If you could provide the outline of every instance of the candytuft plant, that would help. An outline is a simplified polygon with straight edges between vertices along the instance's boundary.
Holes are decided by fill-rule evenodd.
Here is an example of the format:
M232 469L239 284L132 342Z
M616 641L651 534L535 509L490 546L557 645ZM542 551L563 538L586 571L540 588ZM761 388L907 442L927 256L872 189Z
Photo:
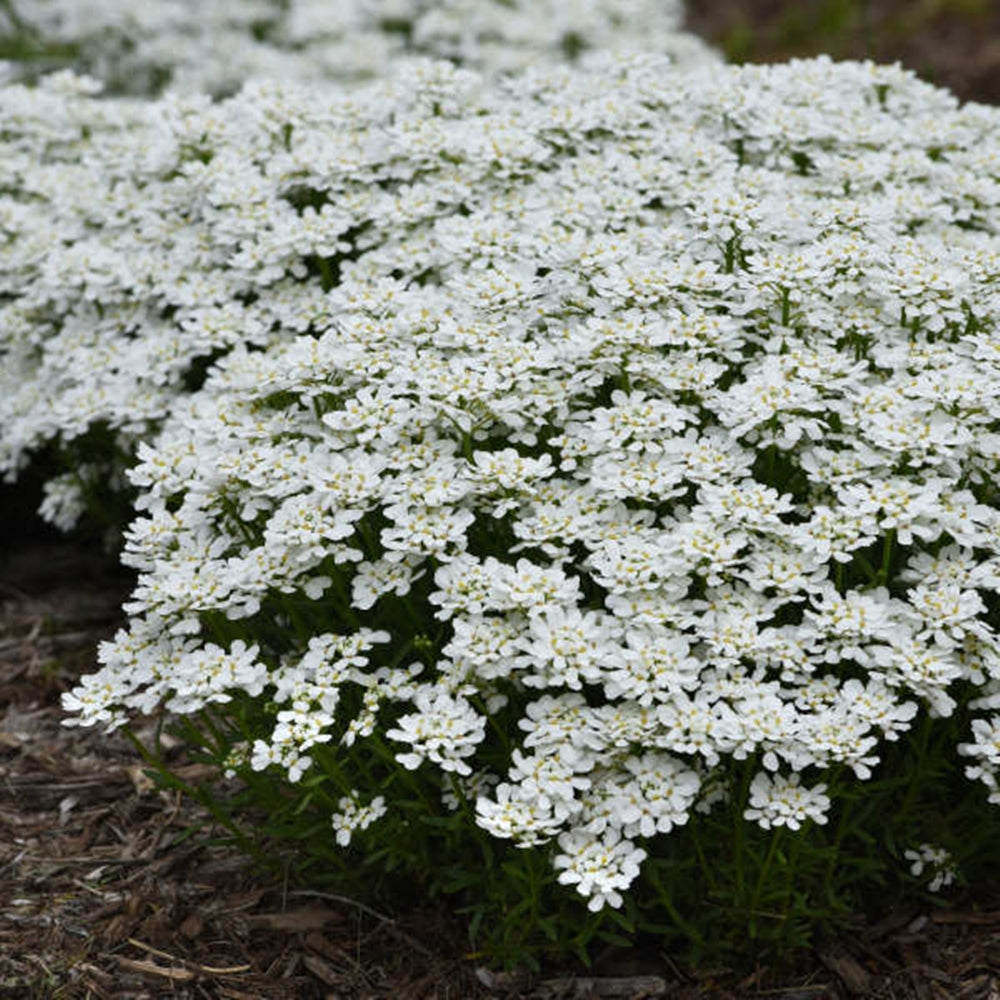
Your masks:
M161 92L232 94L246 81L263 79L353 85L381 77L387 65L411 56L444 58L492 76L534 65L575 61L592 49L620 52L654 51L684 62L718 59L713 50L696 36L682 30L684 12L681 0L214 0L196 12L176 0L146 0L140 5L114 0L12 0L0 6L0 34L21 43L11 53L23 53L16 65L23 75L51 69L53 63L98 77L117 93L149 95Z
M850 912L995 858L1000 671L997 635L1000 246L1000 111L958 102L900 69L814 60L773 67L678 67L651 56L525 73L494 86L446 64L423 64L349 97L258 85L219 105L165 100L149 118L147 148L101 189L121 210L114 226L80 220L50 274L16 300L34 339L16 355L23 383L57 370L63 387L91 397L114 439L163 424L130 473L141 514L126 532L125 561L139 571L129 627L101 649L102 668L65 698L80 723L115 727L160 710L260 808L257 831L293 844L304 876L382 884L396 873L459 900L477 949L508 964L646 932L686 941L693 954L797 947ZM11 456L31 450L66 418L25 387ZM140 356L145 365L69 365L99 346ZM244 835L254 830L220 800L213 806Z

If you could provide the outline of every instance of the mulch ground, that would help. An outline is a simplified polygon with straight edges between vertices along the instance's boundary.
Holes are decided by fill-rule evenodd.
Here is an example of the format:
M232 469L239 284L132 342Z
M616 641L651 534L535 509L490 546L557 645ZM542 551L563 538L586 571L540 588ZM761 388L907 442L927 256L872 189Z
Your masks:
M0 541L0 1000L190 1000L567 1000L612 997L622 1000L747 1000L751 997L806 1000L1000 1000L1000 881L952 898L950 907L894 913L872 927L860 921L855 933L808 958L798 976L781 978L762 967L740 982L727 970L686 970L658 951L604 953L586 973L499 974L479 967L464 953L462 927L446 912L381 914L354 901L259 875L242 855L212 842L212 831L194 804L155 787L124 737L63 726L58 696L95 665L95 644L114 632L129 582L95 549L33 532L11 511L9 491L0 509L6 531ZM825 48L837 56L901 60L966 98L1000 102L1000 4L974 0L690 0L691 25L716 42L767 60ZM178 751L173 767L190 780L206 777ZM814 38L825 22L830 31L826 46Z

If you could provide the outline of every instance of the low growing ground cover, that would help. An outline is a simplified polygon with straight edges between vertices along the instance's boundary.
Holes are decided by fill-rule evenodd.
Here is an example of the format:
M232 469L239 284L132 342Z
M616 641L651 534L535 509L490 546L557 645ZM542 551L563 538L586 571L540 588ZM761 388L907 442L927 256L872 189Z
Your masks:
M113 91L146 96L163 91L222 94L233 92L249 79L274 79L349 86L379 78L388 66L408 56L445 58L492 75L543 63L571 61L591 49L622 52L655 51L685 62L719 58L697 35L681 29L685 10L680 0L356 0L215 0L192 15L189 5L175 0L146 0L140 5L114 0L8 0L0 6L0 39L7 38L0 57L14 57L18 74L32 75L68 67L97 76Z
M575 995L668 997L672 1000L748 1000L753 997L919 1000L937 993L964 1000L988 1000L998 975L996 884L984 879L964 890L948 889L946 907L919 899L871 925L855 921L842 937L803 957L794 974L762 962L747 976L716 966L687 967L655 940L638 949L600 948L589 970L571 962L549 963L539 973L485 974L482 957L471 954L461 923L447 905L361 909L349 896L290 886L281 874L270 876L232 846L219 843L202 807L175 791L155 787L124 735L64 725L58 696L92 668L95 644L114 627L129 580L93 547L50 534L42 538L28 516L33 506L12 501L4 506L6 538L0 582L0 887L0 996L14 1000L51 1000L58 997L116 1000L166 996L179 1000L312 1000L336 995L353 1000L553 1000ZM186 780L208 780L209 766L191 761L183 747L170 742L170 765Z
M468 908L476 943L503 962L643 929L685 937L696 955L711 946L691 907L707 897L729 921L731 944L803 945L815 929L864 904L871 886L944 885L989 857L995 777L995 509L996 111L958 102L901 70L819 60L766 68L678 68L649 57L527 74L497 87L445 64L424 64L333 106L295 88L251 87L223 106L165 103L138 165L120 161L114 187L142 218L116 216L115 234L151 232L169 219L185 272L146 272L123 234L110 243L121 266L94 267L88 227L68 243L59 273L62 298L32 280L28 327L82 288L98 318L131 309L158 319L111 343L169 362L63 368L127 436L141 400L156 398L162 429L128 476L141 491L124 558L140 572L129 629L102 650L103 669L65 699L84 722L116 726L163 705L212 760L245 783L315 877L345 856L345 873L435 873L425 890L455 894ZM215 295L211 322L179 323L162 298L198 283ZM68 323L21 354L20 384L62 353ZM202 384L193 360L219 356Z
M520 967L653 937L693 963L787 959L867 913L981 879L995 862L1000 672L996 632L1000 525L996 488L1000 280L998 111L958 101L901 69L817 59L760 68L593 53L498 80L445 62L407 61L372 86L339 91L259 80L224 101L175 94L151 102L96 96L96 83L68 72L3 89L10 188L4 193L4 388L0 395L0 457L11 474L33 461L54 470L42 511L64 528L103 504L138 577L123 630L100 649L102 666L63 697L78 722L126 732L166 787L191 793L246 851L278 860L295 881L377 902L445 897L462 917L474 953L494 968ZM177 737L217 779L199 788L169 758Z

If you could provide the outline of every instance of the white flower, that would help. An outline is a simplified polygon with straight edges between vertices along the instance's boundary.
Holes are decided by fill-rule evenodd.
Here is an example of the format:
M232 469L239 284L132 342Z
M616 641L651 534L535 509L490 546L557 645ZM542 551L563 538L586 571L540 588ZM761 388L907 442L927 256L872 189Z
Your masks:
M526 756L516 749L512 751L512 765L509 771L510 780L517 782L525 795L534 795L540 799L563 805L568 813L574 798L578 792L590 787L590 780L579 773L589 771L592 765L591 760L568 747L556 754Z
M392 554L389 558L402 559L411 555L432 555L446 558L452 546L460 547L465 538L465 532L475 519L472 512L465 510L452 511L444 509L400 504L386 508L385 513L393 522L393 527L384 529L381 535L381 543Z
M425 574L417 571L418 560L413 557L397 560L383 559L376 561L365 561L358 565L357 572L352 581L352 606L359 610L366 611L373 607L377 600L384 595L389 594L404 597L411 592L413 584Z
M219 0L195 22L168 0L151 0L139 10L116 0L39 0L25 16L34 31L75 51L77 64L102 74L113 86L142 94L169 85L173 91L233 92L247 78L294 79L315 84L330 82L355 86L382 71L387 62L421 54L446 58L496 74L535 64L558 65L574 54L564 41L571 36L583 49L601 45L620 51L661 51L687 63L718 59L704 42L682 30L683 9L677 0L661 3L633 0L627 16L610 0L570 6L546 0L505 7L451 0L428 6L418 0L300 0L282 4L269 0ZM413 73L414 100L436 100L441 108L452 112L461 78L452 67L420 68ZM100 81L60 76L46 86L51 92L90 93L100 90Z
M488 560L488 567L494 581L495 606L499 608L518 608L530 611L544 610L549 606L557 606L575 603L580 598L580 582L577 577L569 574L558 563L553 566L538 565L530 560L522 558L513 565L500 563L496 560Z
M546 454L536 459L523 456L513 449L509 448L494 452L477 452L473 458L474 466L473 475L483 487L495 490L523 490L535 480L545 478L553 474L551 456Z
M783 825L792 830L798 830L804 822L811 820L820 824L826 824L830 800L825 794L827 785L821 783L809 789L800 785L801 776L796 772L787 777L759 772L750 784L749 803L743 814L746 819L756 821L764 830Z
M409 770L415 770L426 758L446 771L453 771L461 775L469 775L472 769L462 758L471 756L485 735L486 719L476 713L464 699L424 686L416 691L412 699L420 711L402 716L386 734L389 739L409 744L412 751L397 754L395 758Z
M442 650L443 655L451 658L458 670L466 671L470 676L484 682L508 676L524 666L524 657L519 650L519 640L524 630L524 624L514 619L495 617L472 616L466 619L455 619L452 624L454 637Z
M531 636L526 635L519 643L533 669L523 677L524 683L537 687L564 684L572 690L579 690L584 682L598 682L602 675L603 665L615 647L617 628L613 620L598 612L582 611L572 606L568 608L553 606L531 617L528 628Z
M913 617L938 644L948 648L964 638L967 629L981 635L989 635L976 617L987 609L977 591L963 588L956 581L934 585L919 585L908 590L908 602L913 611Z
M729 571L740 564L739 553L747 545L748 537L745 533L704 520L690 520L678 525L672 534L671 540L692 570L705 572L706 582L711 586L716 586L723 582L725 571Z
M476 824L496 837L514 839L519 846L526 847L535 846L546 842L559 832L568 813L564 808L556 811L556 803L549 799L538 795L536 789L525 789L518 785L504 782L499 784L495 790L496 800L480 796L476 800Z
M994 804L1000 804L1000 782L997 777L1000 773L1000 716L989 719L973 719L971 726L974 742L959 744L958 752L963 755L973 757L976 762L965 769L966 776L973 780L979 779L989 788L989 801Z
M925 843L914 849L908 849L903 852L904 858L911 861L910 872L914 877L921 877L929 868L930 878L926 888L931 892L937 892L955 881L958 871L948 851L942 848Z
M357 792L349 796L342 797L338 802L338 811L332 815L332 824L336 832L335 837L337 843L344 847L349 845L355 831L364 830L387 812L387 808L384 796L376 796L366 805L361 805L357 797Z
M686 823L701 784L698 774L680 760L661 753L648 753L640 757L627 759L623 774L606 777L606 782L595 789L606 817L598 826L588 823L589 811L586 807L580 819L587 829L602 832L608 823L621 827L625 837L652 837L658 833L668 833L675 827Z
M145 104L89 96L86 81L0 88L10 182L0 197L0 473L12 475L50 445L108 444L81 485L110 485L129 464L140 517L127 533L125 559L139 574L126 630L101 650L101 668L65 698L83 721L115 726L137 713L247 710L268 721L239 759L299 780L331 744L360 757L368 740L391 741L398 764L438 791L475 796L482 829L522 846L560 838L558 870L597 907L620 904L639 864L633 838L668 835L695 809L724 797L732 759L761 759L744 815L769 828L825 821L831 802L799 775L841 765L867 780L885 744L907 734L918 711L997 710L1000 650L989 615L1000 563L1000 515L991 478L1000 455L1000 357L991 335L1000 321L1000 227L984 167L997 152L998 111L965 107L901 69L816 59L769 67L685 67L658 56L592 54L556 71L539 64L497 80L426 60L392 67L362 90L257 80L225 100L180 96L187 70L177 64L177 94ZM462 1L391 0L410 20L410 48L488 64L486 37L523 40L507 52L514 64L557 47L568 14L548 3L479 4L465 31ZM399 55L405 43L370 28L384 0L343 5L314 43L359 36L356 53L337 46L348 77L373 53ZM996 720L978 717L961 749L970 777L1000 799ZM309 65L315 9L263 0L274 14L272 48L295 47ZM611 9L603 1L567 7L584 40L601 37ZM76 498L56 479L47 513L67 520ZM405 781L348 796L356 803L401 793ZM361 822L350 803L339 811L343 836Z
M803 613L803 619L824 636L825 660L831 663L843 658L863 657L866 644L878 639L892 640L898 636L909 634L909 629L900 618L900 607L890 601L887 590L882 587L866 592L850 592L842 597L828 581L812 595L812 601L817 610L807 608Z
M435 613L435 617L446 620L459 611L475 615L504 606L502 602L497 601L496 593L504 578L503 573L508 568L491 557L483 561L472 555L460 554L442 565L435 571L434 580L439 589L430 594L429 600L440 606L440 610Z
M890 477L871 483L850 482L837 488L838 498L848 507L865 514L879 514L878 523L882 529L894 529L901 545L911 545L915 536L928 542L934 540L940 533L936 515L941 491L947 484L945 480L932 480L925 482L911 482L900 477Z
M688 580L683 576L686 564L664 533L651 531L643 533L636 533L624 538L602 538L591 553L588 562L594 573L594 578L604 587L613 593L629 593L639 590L654 590L662 586L665 580L678 577Z
M880 727L885 739L896 741L900 733L908 730L913 719L917 715L918 707L914 702L899 702L893 693L878 679L872 680L866 685L856 679L849 679L842 684L838 693L838 700L842 702L846 710L868 725Z
M790 595L797 600L802 600L802 595L816 592L826 578L827 572L823 561L814 554L805 554L800 550L776 546L770 547L760 546L747 557L745 569L735 571L734 576L745 581L753 589L762 592L773 587L778 593Z
M593 912L599 911L607 904L615 908L621 907L623 900L620 890L627 889L639 873L639 867L647 852L625 838L616 829L608 829L601 837L581 830L560 834L558 841L561 852L555 857L554 866L561 870L558 879L559 883L574 885L581 895L588 897L588 909Z
M679 690L692 690L698 687L698 677L704 665L703 661L690 655L692 645L683 634L664 634L651 629L630 629L625 636L627 647L609 660L609 665L604 671L604 689L608 699L615 699L623 696L643 706L649 706L655 702L669 702Z

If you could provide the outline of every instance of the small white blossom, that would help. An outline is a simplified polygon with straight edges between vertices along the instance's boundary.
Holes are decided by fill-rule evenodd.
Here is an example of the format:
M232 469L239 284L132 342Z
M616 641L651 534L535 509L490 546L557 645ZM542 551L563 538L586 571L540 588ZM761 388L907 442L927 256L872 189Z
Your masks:
M384 796L376 796L366 805L361 805L356 796L345 796L338 801L338 812L333 814L332 819L336 842L343 847L349 846L355 831L364 830L387 812L387 808Z
M554 866L561 871L557 880L563 884L575 885L578 893L588 898L588 909L594 913L607 905L617 908L621 907L623 900L620 890L626 889L638 875L640 862L646 857L646 851L637 847L629 840L622 838L620 833L612 829L599 836L580 831L564 833L557 839L561 852L555 857Z
M765 829L786 825L790 830L798 830L804 822L811 820L820 824L826 824L830 800L825 794L827 785L821 783L810 789L801 786L799 773L794 773L787 777L760 772L754 778L750 785L749 804L743 813L746 819L755 821Z
M389 739L409 744L411 751L396 754L396 759L408 769L415 770L426 758L446 771L453 771L461 775L470 775L471 769L463 759L473 754L485 735L486 719L476 713L465 700L425 687L418 690L412 699L420 711L402 716L394 727L385 732Z
M958 872L949 852L942 848L925 843L920 845L915 849L908 849L903 852L904 858L910 862L910 874L918 878L928 872L930 877L926 888L931 892L937 892L955 881Z

